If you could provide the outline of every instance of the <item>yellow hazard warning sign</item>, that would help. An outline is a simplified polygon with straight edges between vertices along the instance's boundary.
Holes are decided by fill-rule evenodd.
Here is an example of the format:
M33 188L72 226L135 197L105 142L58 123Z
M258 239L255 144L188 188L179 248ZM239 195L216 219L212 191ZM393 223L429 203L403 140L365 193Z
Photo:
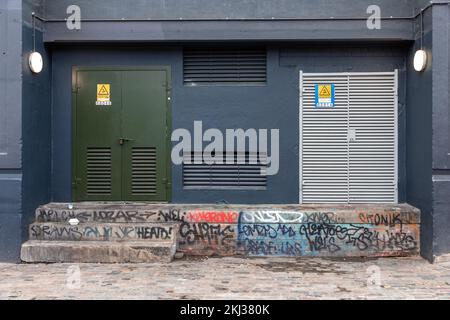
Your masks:
M332 94L331 93L331 85L320 85L319 88L319 98L326 98L330 99Z
M97 98L96 105L111 105L111 88L110 84L97 84Z
M319 84L315 85L315 107L318 108L334 108L335 104L335 85L333 84Z

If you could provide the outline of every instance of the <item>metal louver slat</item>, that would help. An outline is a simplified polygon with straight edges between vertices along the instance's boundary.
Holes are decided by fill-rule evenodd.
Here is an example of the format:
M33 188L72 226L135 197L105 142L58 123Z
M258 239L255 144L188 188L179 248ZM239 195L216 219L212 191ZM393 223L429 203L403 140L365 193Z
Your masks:
M397 73L306 73L300 72L300 203L371 203L375 202L392 203L397 202ZM315 108L315 88L316 84L335 84L335 108ZM350 139L350 132L356 133L356 140Z
M110 195L112 190L112 168L111 149L106 147L104 148L99 147L97 148L93 147L87 149L86 157L87 171L87 182L86 186L88 195L97 196Z
M190 85L227 84L266 84L267 63L266 48L212 48L208 49L196 48L185 48L183 55L183 67L184 85Z
M187 189L266 189L267 185L267 176L264 174L267 166L267 159L266 155L257 156L248 154L240 155L234 154L234 164L227 164L226 160L221 164L206 164L200 155L201 163L195 163L193 153L184 155L183 168L183 186Z
M145 147L133 147L132 150L132 194L142 196L148 195L152 195L156 194L157 175L156 150L155 148Z

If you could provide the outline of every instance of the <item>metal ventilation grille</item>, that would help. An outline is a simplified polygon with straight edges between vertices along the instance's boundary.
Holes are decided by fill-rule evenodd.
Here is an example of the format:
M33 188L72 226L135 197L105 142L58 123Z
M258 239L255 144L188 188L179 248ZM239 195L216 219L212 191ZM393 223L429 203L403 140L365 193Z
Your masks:
M300 166L301 178L301 203L397 203L397 72L386 73L301 74L301 162ZM315 108L315 84L335 84L336 103L334 108Z
M259 156L246 154L240 155L234 154L234 164L206 164L200 155L201 164L194 164L194 153L184 155L183 174L183 182L184 188L193 189L266 189L267 185L267 177L266 173L267 165L267 155Z
M343 75L318 76L303 74L302 123L301 127L302 159L301 177L303 193L302 197L303 203L347 203L348 199L348 145L347 141L348 131L348 77ZM315 84L335 83L335 106L333 110L315 108Z
M157 182L156 165L156 149L154 148L136 147L132 149L132 194L141 196L146 195L154 195L157 193L156 186Z
M206 49L202 48L184 48L184 85L191 85L226 84L265 84L267 71L267 56L265 48L210 48Z
M104 195L110 195L112 187L112 177L111 148L87 148L87 194L95 196Z
M388 74L366 74L350 76L349 89L349 128L356 132L356 141L349 141L349 203L367 203L380 202L391 203L396 202L397 184L397 157L396 146L397 128L396 124L397 120L396 106L397 102L396 87L396 79L394 73Z

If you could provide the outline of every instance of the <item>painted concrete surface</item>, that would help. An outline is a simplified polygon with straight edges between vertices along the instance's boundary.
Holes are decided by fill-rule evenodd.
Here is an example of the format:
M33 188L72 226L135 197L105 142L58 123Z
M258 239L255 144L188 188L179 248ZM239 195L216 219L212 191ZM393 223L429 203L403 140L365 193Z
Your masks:
M425 260L417 258L348 259L344 260L330 259L260 258L245 259L236 258L177 260L171 264L110 265L88 264L21 265L7 264L0 264L0 299L219 299L223 300L246 299L450 299L450 262L432 265Z
M238 255L253 256L341 257L406 256L418 255L420 247L420 210L406 204L396 205L283 205L279 206L269 205L229 205L225 206L211 205L139 204L107 203L77 203L73 204L53 203L39 207L36 211L36 223L30 225L30 240L63 241L156 241L176 238L178 251L187 255L202 256L234 256ZM78 220L79 225L71 226L67 221ZM48 260L37 259L25 261L44 262Z

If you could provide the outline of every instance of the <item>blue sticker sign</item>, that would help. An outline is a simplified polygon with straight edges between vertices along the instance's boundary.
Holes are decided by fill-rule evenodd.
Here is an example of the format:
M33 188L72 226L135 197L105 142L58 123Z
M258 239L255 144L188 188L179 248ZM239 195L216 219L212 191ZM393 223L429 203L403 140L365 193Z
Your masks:
M315 87L315 107L318 108L334 108L335 104L335 85L333 84L316 84Z

